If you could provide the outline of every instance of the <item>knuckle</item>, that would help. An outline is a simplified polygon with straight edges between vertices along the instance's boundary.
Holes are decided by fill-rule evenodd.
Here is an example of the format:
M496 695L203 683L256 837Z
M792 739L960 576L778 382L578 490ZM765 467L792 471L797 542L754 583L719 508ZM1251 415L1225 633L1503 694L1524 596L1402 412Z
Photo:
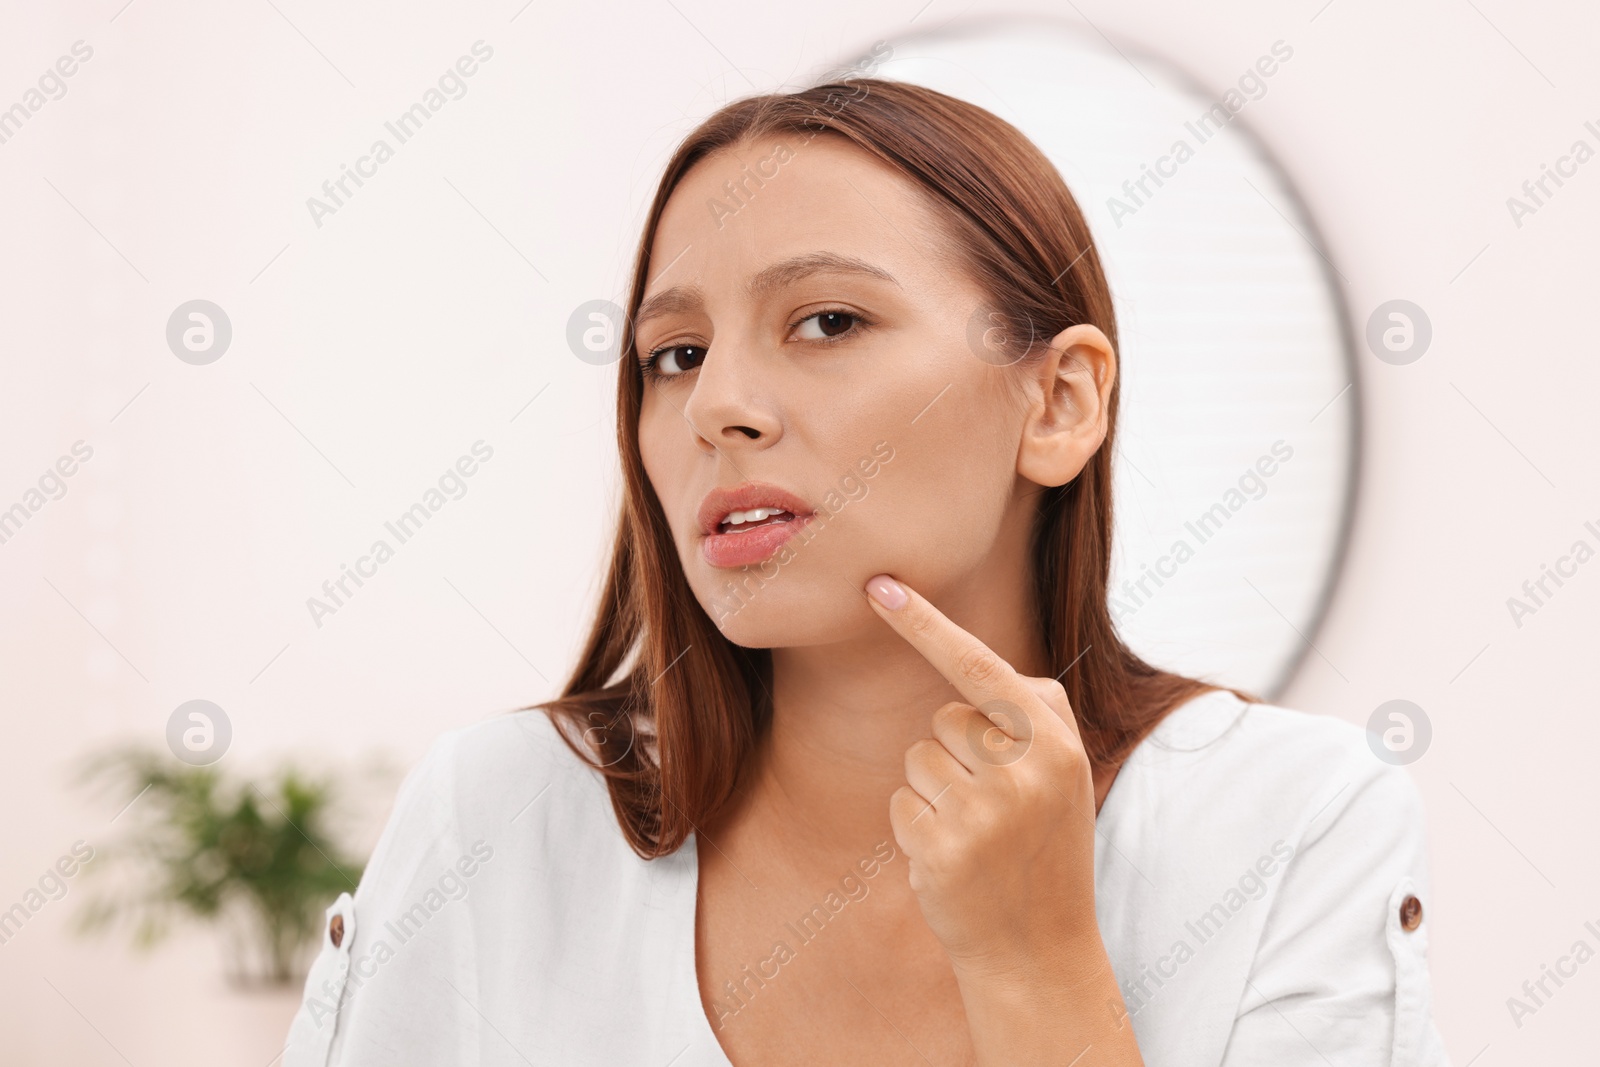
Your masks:
M920 825L915 819L926 805L920 796L908 784L900 787L891 795L890 807L891 823L899 836L912 836L918 833Z
M1064 743L1051 745L1050 750L1053 754L1055 766L1068 773L1087 772L1091 767L1091 761L1084 747L1073 737L1069 736L1064 739Z
M931 613L920 611L915 613L907 620L906 627L910 634L921 636L927 636L934 632L935 620Z
M967 739L974 754L989 765L1003 766L1015 761L1017 752L1017 743L998 726L974 719L968 732Z
M985 646L979 645L964 650L958 657L956 669L961 676L970 682L977 684L989 683L998 679L1002 673L1002 662L997 654Z
M1025 709L1009 701L999 700L984 705L985 713L1000 726L1020 739L1031 738L1033 733L1033 718Z
M943 746L937 740L930 738L923 738L914 742L907 748L905 756L905 764L908 769L914 766L923 766L930 765Z

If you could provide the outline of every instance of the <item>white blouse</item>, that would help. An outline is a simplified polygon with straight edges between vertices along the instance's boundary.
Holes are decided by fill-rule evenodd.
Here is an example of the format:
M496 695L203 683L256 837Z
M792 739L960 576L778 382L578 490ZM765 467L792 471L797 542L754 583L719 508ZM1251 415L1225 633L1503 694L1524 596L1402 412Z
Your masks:
M1147 1067L1449 1067L1430 1013L1426 909L1429 889L1421 799L1407 771L1377 759L1360 728L1336 719L1246 702L1219 690L1194 698L1173 712L1136 748L1116 778L1097 818L1095 874L1097 921ZM335 900L290 1033L283 1067L380 1064L637 1065L644 1067L730 1067L700 1001L694 948L698 871L693 839L669 856L642 861L623 839L602 779L570 752L543 711L534 710L497 717L444 734L407 778L356 893ZM826 909L847 908L849 899L830 893Z

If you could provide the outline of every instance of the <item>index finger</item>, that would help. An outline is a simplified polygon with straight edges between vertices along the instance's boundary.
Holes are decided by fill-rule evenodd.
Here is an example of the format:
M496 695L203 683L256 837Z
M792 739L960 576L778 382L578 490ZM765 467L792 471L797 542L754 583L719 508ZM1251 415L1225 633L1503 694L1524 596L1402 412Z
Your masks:
M989 702L1004 701L1019 709L1037 705L1040 699L1032 687L1007 661L977 638L956 624L918 593L887 575L879 574L866 583L867 596L875 611L957 689L964 699L982 712ZM995 723L1003 729L1015 729L1014 723Z

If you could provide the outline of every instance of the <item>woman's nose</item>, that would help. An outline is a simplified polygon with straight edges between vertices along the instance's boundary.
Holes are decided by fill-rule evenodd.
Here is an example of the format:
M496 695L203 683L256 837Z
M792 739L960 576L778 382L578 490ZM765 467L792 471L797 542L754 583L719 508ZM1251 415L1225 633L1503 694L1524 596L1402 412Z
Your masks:
M763 383L759 359L724 343L720 351L713 345L696 373L684 413L698 440L706 450L729 447L769 447L781 434L781 423L771 399L770 383Z

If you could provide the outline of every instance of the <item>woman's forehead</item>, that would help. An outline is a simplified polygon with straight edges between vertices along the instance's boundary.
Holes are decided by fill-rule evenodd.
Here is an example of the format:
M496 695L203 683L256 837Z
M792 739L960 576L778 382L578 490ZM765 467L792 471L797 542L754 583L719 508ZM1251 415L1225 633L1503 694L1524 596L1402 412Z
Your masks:
M760 290L763 277L770 278L787 263L826 256L863 267L906 287L937 269L929 253L947 238L910 180L835 136L808 141L776 135L770 139L717 151L698 162L677 186L663 211L652 247L653 273L645 295L647 299L670 287L698 286L743 294Z

